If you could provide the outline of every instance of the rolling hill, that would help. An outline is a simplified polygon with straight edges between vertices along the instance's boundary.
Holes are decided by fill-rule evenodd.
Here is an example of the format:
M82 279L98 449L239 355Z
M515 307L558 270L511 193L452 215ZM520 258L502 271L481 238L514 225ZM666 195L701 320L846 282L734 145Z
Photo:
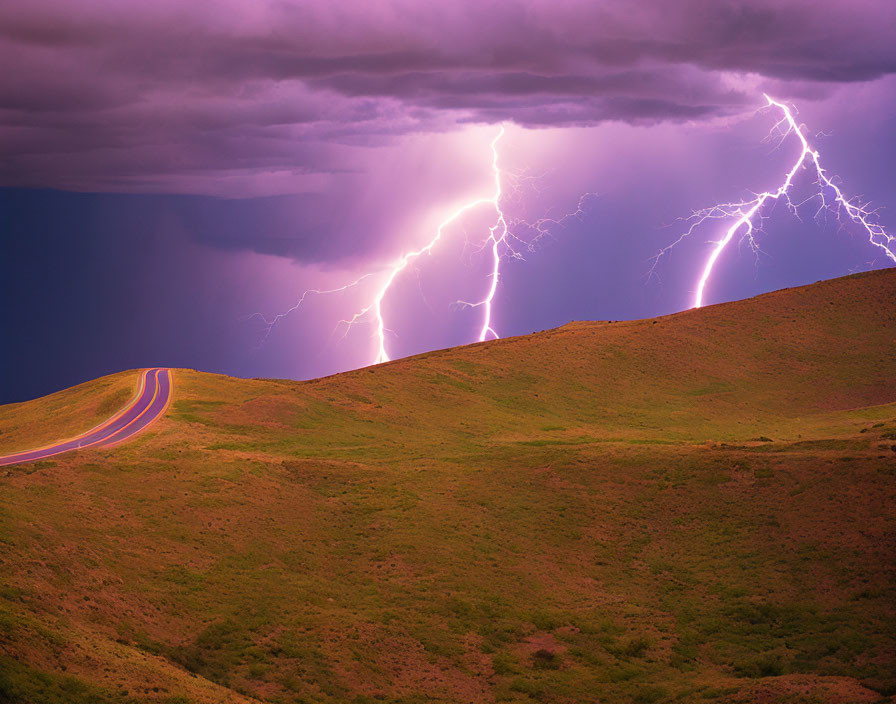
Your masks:
M851 702L890 701L896 681L896 268L857 275L655 319L626 322L578 322L537 334L448 349L313 381L249 380L175 369L173 402L167 416L132 443L0 470L0 700L20 702L199 702ZM128 400L140 374L131 370L39 399L0 408L0 452L18 450L86 430Z

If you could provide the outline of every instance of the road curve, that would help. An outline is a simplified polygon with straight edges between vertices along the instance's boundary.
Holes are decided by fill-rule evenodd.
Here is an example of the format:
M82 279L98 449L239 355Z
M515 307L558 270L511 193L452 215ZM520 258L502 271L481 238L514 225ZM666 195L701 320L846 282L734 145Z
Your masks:
M106 447L118 444L136 435L164 414L170 401L172 384L170 370L163 368L152 368L143 372L137 394L129 404L115 415L98 426L76 437L46 447L0 456L0 466L8 465L38 460L74 450L90 447Z

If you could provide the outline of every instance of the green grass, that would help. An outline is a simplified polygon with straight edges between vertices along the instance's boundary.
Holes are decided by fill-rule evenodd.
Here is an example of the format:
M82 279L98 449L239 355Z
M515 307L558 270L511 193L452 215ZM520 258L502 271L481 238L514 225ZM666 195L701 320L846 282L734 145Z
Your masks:
M537 335L448 350L315 381L241 380L183 370L174 371L174 401L166 418L133 443L0 471L0 642L4 695L13 701L328 702L584 701L639 702L758 699L774 702L829 700L822 686L860 688L885 696L896 687L892 534L896 454L889 449L896 424L896 359L892 352L893 308L874 303L896 296L894 272L879 272L642 323L577 323ZM102 380L0 412L0 437L24 434L24 424L66 408L112 408L135 374ZM809 695L800 700L787 686L788 678L808 676ZM62 418L59 433L74 426L75 412Z
M126 691L111 692L87 683L80 678L47 672L33 667L0 654L0 701L26 704L126 704L138 701Z

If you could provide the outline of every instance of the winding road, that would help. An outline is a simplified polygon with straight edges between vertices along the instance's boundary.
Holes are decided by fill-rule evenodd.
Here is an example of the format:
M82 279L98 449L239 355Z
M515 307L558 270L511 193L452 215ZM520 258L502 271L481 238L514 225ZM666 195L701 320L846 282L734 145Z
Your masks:
M128 405L112 417L98 426L78 436L46 447L0 456L0 467L8 465L38 460L74 450L90 447L106 447L118 444L136 435L163 415L170 401L172 384L170 370L165 368L152 368L143 372L137 394Z

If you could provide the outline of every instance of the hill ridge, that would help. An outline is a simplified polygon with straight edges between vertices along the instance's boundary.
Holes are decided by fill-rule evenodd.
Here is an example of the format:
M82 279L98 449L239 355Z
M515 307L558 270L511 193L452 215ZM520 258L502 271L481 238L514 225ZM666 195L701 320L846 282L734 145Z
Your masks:
M0 699L43 704L233 702L588 702L875 702L896 693L896 514L896 272L895 268L766 294L761 297L628 323L579 322L542 333L433 352L313 381L257 380L175 369L174 400L167 415L131 443L0 470ZM50 417L55 430L94 416L132 388L136 373L123 372L38 400L0 409L0 444L18 442Z

